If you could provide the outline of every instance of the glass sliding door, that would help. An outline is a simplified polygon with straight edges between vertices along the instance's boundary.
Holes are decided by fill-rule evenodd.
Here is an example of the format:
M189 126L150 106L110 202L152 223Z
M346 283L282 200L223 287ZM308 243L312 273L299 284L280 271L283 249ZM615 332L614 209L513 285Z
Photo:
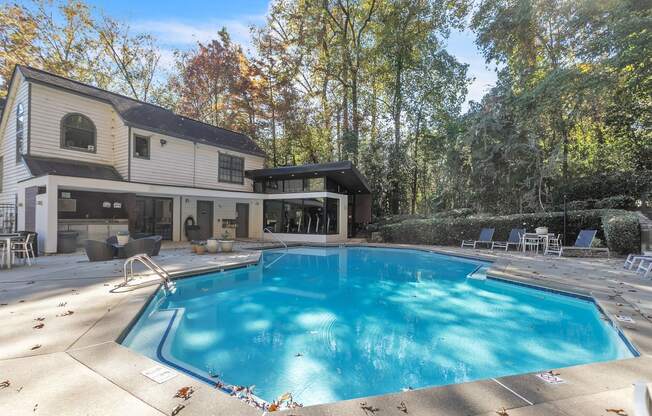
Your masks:
M283 225L283 200L268 200L264 202L264 215L263 227L268 228L275 233L281 233Z
M159 235L165 240L172 240L173 199L167 198L136 197L133 207L130 211L130 231L133 233L139 233L153 235Z

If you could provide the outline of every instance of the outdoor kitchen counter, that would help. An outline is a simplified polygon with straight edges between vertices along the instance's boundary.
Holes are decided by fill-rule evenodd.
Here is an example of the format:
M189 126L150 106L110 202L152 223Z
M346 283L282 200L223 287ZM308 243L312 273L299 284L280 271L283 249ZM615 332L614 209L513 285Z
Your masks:
M111 236L116 234L121 231L128 232L128 219L58 219L58 231L74 231L78 233L77 240L77 245L82 246L86 239L102 241Z

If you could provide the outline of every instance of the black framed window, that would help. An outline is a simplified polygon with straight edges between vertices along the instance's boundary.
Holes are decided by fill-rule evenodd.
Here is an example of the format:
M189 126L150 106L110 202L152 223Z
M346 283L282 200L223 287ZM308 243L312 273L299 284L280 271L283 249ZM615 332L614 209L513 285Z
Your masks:
M219 154L218 181L229 183L240 184L244 184L244 158L221 153Z
M144 136L134 135L134 157L139 158L146 159L150 159L150 138Z
M331 198L312 198L310 199L297 199L267 200L263 201L264 228L269 228L272 232L279 233L302 234L337 234L339 231L338 217L339 200Z
M25 115L25 109L23 104L19 103L16 108L16 127L15 131L16 135L16 163L20 162L23 152L24 145Z
M65 115L61 122L61 148L96 153L96 129L94 124L87 116L77 113Z

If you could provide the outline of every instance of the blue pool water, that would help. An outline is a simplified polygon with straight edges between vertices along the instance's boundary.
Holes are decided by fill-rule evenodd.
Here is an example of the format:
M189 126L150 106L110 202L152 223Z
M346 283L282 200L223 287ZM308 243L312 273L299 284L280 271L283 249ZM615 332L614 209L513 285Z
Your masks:
M615 329L604 320L593 302L586 300L490 279L482 280L470 279L466 276L486 263L412 250L349 247L345 248L301 248L264 252L261 265L178 280L175 293L165 296L159 292L122 343L154 359L206 378L217 375L231 384L254 385L257 396L270 401L290 391L296 401L307 405L400 391L404 389L441 385L628 357L632 354Z

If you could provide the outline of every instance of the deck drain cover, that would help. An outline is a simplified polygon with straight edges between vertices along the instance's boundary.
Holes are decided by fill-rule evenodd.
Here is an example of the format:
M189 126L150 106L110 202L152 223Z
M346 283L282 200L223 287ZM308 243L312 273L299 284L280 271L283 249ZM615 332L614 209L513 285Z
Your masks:
M156 382L160 384L165 382L175 377L177 373L171 370L161 366L156 366L143 371L142 370L141 374Z

